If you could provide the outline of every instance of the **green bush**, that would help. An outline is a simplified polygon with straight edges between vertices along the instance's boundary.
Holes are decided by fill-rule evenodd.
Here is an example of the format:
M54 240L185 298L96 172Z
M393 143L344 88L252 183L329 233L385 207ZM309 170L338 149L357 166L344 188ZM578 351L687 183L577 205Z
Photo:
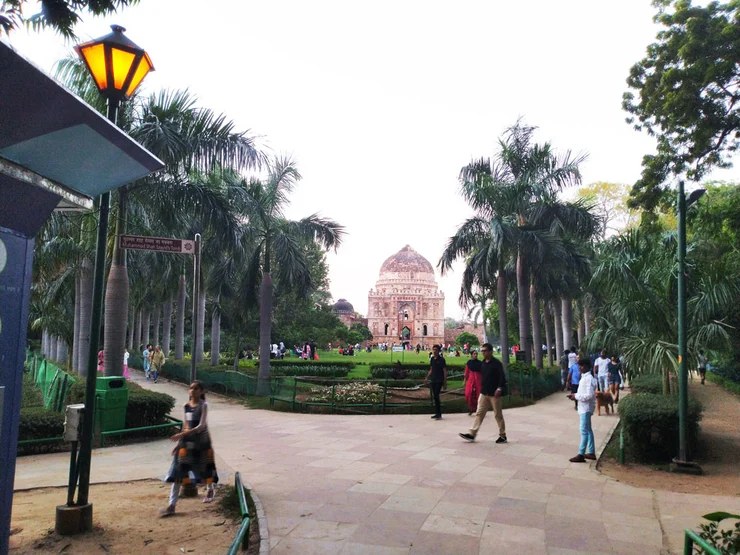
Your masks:
M630 389L632 393L641 393L662 394L663 390L663 375L655 373L653 374L645 374L635 377L630 380Z
M628 437L636 459L641 462L667 462L677 455L679 444L678 398L646 393L637 393L624 397L619 404L619 413L624 432ZM687 417L689 457L697 446L702 407L696 400L690 399Z
M418 368L419 365L404 365L403 368L408 371L406 379L424 379L427 375L429 371L429 366L425 366L422 368ZM371 371L372 379L383 379L388 378L392 379L396 368L390 367L374 367Z
M376 370L392 371L396 363L384 362L382 363L373 363L369 364L371 371L374 374ZM430 367L430 363L405 363L401 366L406 369L411 371L414 370L424 370L428 372ZM384 375L381 377L385 377Z
M126 428L134 428L160 424L165 422L165 416L171 412L175 404L174 398L166 394L142 389L129 391L129 398L126 413Z
M714 373L713 371L708 371L706 375L707 380L720 386L730 392L735 394L740 395L740 383L733 381L722 376Z
M315 364L313 365L284 365L274 366L271 362L271 374L275 376L306 376L329 377L336 377L338 378L347 376L351 368L346 366L322 365ZM257 369L253 370L246 373L257 375Z
M48 438L62 436L64 428L64 414L59 413L40 407L30 407L32 408L21 409L19 429L19 440Z
M526 363L522 361L511 361L508 366L507 371L509 373L516 373L521 372L528 377L531 374L535 376L539 375L539 371L532 365Z
M43 396L40 390L36 389L34 382L28 374L23 374L22 389L21 408L42 407L44 403Z
M355 367L356 363L351 361L332 362L312 361L296 358L292 358L288 359L270 360L270 367L276 369L285 366L293 366L312 367L310 366L325 367L342 368L350 370Z

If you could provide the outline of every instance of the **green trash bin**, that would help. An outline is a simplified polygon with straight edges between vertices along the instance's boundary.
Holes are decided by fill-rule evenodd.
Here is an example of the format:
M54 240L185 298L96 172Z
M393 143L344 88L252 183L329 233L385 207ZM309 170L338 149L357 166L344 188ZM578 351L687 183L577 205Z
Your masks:
M125 421L129 390L128 392L127 381L124 377L115 376L103 377L98 376L96 380L96 406L97 420L100 431L110 431L125 429Z

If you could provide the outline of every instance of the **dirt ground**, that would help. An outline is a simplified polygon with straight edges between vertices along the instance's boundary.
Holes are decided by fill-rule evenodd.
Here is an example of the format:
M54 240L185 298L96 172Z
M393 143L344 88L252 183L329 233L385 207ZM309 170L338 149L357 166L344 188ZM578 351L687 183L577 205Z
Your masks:
M93 503L94 530L87 534L76 536L60 536L54 532L55 508L66 501L66 488L47 488L18 492L14 496L10 544L10 554L174 554L222 554L228 551L238 529L238 522L233 521L222 513L220 503L202 504L202 495L196 498L180 498L175 515L163 518L158 515L158 510L166 506L171 484L153 480L135 482L92 485L89 497Z
M603 458L598 467L601 472L620 481L637 487L658 489L682 493L740 496L740 473L737 468L740 457L740 398L709 382L702 386L696 379L689 384L689 395L701 402L704 407L703 418L700 423L700 445L697 461L705 474L697 476L671 473L665 470L645 465L630 464L622 466L615 459ZM619 441L616 433L612 441Z

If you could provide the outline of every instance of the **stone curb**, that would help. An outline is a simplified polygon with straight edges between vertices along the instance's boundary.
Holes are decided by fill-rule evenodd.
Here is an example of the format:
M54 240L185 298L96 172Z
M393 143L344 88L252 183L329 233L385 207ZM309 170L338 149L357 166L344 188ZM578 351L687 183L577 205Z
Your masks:
M598 464L605 449L615 432L618 426L621 421L621 418L617 418L615 422L608 431L605 435L604 438L597 449L596 456L596 460L590 461L589 466L590 470L600 475L604 475L597 469Z
M259 527L260 540L259 555L269 555L270 551L270 544L268 527L267 522L267 517L262 504L258 496L250 483L244 481L243 487L248 491L254 505Z

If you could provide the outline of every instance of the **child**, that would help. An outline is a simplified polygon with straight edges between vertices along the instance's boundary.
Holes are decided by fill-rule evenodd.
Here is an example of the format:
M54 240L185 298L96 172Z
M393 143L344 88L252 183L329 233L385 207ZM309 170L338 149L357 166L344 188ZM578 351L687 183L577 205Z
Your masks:
M172 483L168 506L160 511L161 516L168 516L174 514L179 495L181 484L198 483L205 483L207 487L203 503L211 503L215 497L214 484L218 482L218 476L216 471L214 454L207 425L208 404L205 399L203 382L196 380L189 387L189 401L184 406L184 430L173 435L169 440L179 442L173 450L174 459L165 481Z
M127 349L127 348L124 349L123 368L123 375L126 380L130 379L130 376L128 366L128 360L130 355Z

